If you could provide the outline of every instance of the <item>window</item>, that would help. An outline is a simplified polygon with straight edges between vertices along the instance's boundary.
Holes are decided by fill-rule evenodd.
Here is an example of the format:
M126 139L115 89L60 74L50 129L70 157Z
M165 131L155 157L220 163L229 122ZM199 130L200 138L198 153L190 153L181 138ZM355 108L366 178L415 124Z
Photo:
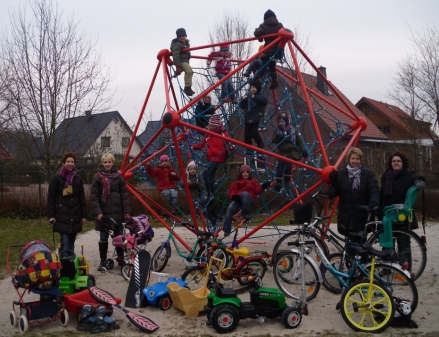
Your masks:
M110 145L111 137L101 137L101 146L102 148L106 147L110 147Z
M116 117L114 117L113 121L116 125L119 121L120 120Z
M126 148L128 147L130 142L130 138L128 137L122 137L122 147Z

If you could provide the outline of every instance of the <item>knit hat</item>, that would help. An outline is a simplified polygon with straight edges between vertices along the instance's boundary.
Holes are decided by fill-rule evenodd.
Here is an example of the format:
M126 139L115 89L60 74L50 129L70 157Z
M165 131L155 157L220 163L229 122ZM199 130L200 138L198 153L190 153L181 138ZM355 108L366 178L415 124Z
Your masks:
M160 155L160 160L161 162L168 161L169 161L169 156L167 155L162 155L161 157Z
M220 45L220 51L229 51L230 49L230 45L228 44L222 44L224 45Z
M252 86L256 87L257 91L258 94L261 90L261 83L260 81L256 79L257 80L253 80L250 84L250 86Z
M178 28L176 32L177 38L181 36L187 36L186 31L184 28Z
M223 127L223 124L219 115L213 115L209 120L209 125L215 127Z
M265 20L271 17L276 17L275 13L269 9L269 10L266 11L264 15L264 20Z
M191 181L189 172L189 168L191 167L195 167L195 168L197 167L195 161L192 160L192 161L188 163L186 170L186 174L188 182L190 182Z
M240 168L240 173L247 172L251 173L251 169L249 165L242 165Z

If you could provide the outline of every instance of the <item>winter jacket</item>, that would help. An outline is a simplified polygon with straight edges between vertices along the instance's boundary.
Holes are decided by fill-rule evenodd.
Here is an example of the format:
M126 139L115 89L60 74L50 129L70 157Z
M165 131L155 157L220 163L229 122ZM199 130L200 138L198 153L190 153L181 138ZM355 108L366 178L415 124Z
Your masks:
M206 128L208 125L209 119L214 113L214 108L212 104L211 103L205 104L203 102L199 102L196 107L195 114L196 114L195 118L196 126L203 128Z
M273 34L277 33L283 27L282 23L279 22L276 17L271 17L267 19L259 26L259 27L255 29L254 34L255 37L260 37L264 35ZM269 57L275 53L277 47L276 46L272 48L271 48L261 55L261 58L265 58ZM276 37L272 37L274 38L269 38L265 39L265 43L264 46L266 46L275 40ZM258 38L259 42L261 42L264 40L262 38Z
M245 123L259 123L264 116L266 107L268 102L267 98L262 95L258 93L253 98L249 95L244 99L240 101L239 106L243 111L244 115L244 119Z
M191 53L189 51L183 52L180 51L185 48L190 48L190 43L188 39L183 43L178 40L178 38L176 38L172 40L170 48L173 54L173 64L176 66L180 66L182 62L187 62L188 64L191 57Z
M56 232L72 234L77 233L82 231L82 219L87 217L84 188L82 178L77 174L75 175L72 184L73 193L69 196L63 196L63 192L66 180L59 174L56 174L51 180L49 184L48 197L48 217L57 219L52 229Z
M280 129L278 128L276 133L272 141L274 144L278 144L277 149L279 154L286 157L291 156L297 160L303 156L302 154L306 151L304 144L300 136L299 129L290 126L290 130L285 132L285 129Z
M228 196L229 200L232 200L233 196L236 195L241 195L242 192L248 192L254 201L263 191L263 190L260 183L255 179L250 177L247 179L245 179L240 175L235 182L232 183L228 191Z
M159 193L160 192L167 189L176 189L177 187L175 181L178 181L180 179L180 175L170 166L164 167L158 166L154 169L151 165L147 165L146 168L147 174L152 177L158 177L157 189ZM176 173L176 175L171 175L172 171Z
M384 190L386 183L386 173L384 173L381 179L380 200L380 208L379 219L381 220L384 215L383 211L384 207L395 204L404 204L407 192L410 187L414 186L416 180L424 180L424 178L418 175L403 168L402 170L402 174L394 179L392 189L392 195L384 195ZM419 226L414 212L412 222L409 227L412 229L417 229Z
M355 232L364 230L364 226L367 222L368 213L358 211L361 205L366 205L372 208L378 206L379 206L379 192L377 180L374 173L369 169L362 167L361 169L360 184L358 191L354 192L352 190L352 183L349 179L348 174L348 170L346 167L338 170L338 180L336 184L331 185L326 194L331 198L339 196L338 213L338 226L339 230L344 227L350 231L355 231Z
M216 51L212 52L208 55L209 61L208 59L207 64L209 67L211 63L211 59L215 61L215 66L216 74L229 74L231 69L230 65L231 59L231 54L229 51L227 56L223 56L220 52Z
M104 204L103 201L103 186L102 179L97 172L93 177L91 189L91 198L94 215L103 214L104 217L111 217L119 224L124 222L125 214L131 214L130 202L129 195L124 178L119 173L117 176L110 184L110 192ZM95 224L95 230L101 231L100 222L96 221ZM99 172L105 172L104 166L100 165L97 170ZM111 174L117 172L117 169L114 165L111 170Z
M227 147L225 141L217 137L206 135L202 140L201 144L194 144L192 149L199 150L204 149L206 145L208 146L207 153L207 159L210 163L212 161L216 163L222 163L226 161L227 157ZM224 131L221 135L228 136Z

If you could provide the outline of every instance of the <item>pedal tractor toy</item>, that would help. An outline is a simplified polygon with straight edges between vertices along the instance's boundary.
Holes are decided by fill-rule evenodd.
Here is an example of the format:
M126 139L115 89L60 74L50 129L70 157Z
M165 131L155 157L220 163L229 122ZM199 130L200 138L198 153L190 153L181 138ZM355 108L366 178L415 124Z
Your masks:
M186 287L188 283L180 278L171 277L164 281L162 281L162 277L169 275L165 273L151 272L158 276L158 282L152 285L145 287L142 292L145 296L144 299L143 306L154 305L158 306L162 310L167 310L171 308L172 302L171 297L167 288L167 284L171 282L175 282L181 287Z
M208 303L206 307L207 317L208 318L207 325L212 325L215 330L220 333L226 333L231 332L239 325L239 320L248 318L257 319L260 324L266 322L264 317L271 318L281 316L283 325L290 329L295 328L301 323L301 314L298 308L287 306L285 295L279 290L275 288L259 287L261 283L257 276L249 276L250 296L250 302L242 302L235 292L232 288L223 288L218 282L215 286L215 290L210 292L208 296Z
M72 294L79 291L95 286L96 282L94 276L89 274L89 265L88 260L86 260L83 254L83 249L84 245L81 245L81 255L77 256L73 251L69 250L63 251L60 255L60 260L62 265L59 289L62 294Z

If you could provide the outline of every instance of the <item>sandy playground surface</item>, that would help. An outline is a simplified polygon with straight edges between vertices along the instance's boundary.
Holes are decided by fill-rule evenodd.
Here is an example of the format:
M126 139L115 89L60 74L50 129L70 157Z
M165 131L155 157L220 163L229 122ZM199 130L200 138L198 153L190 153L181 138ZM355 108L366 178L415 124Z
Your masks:
M249 319L241 320L237 328L233 331L232 336L253 336L257 335L288 336L299 334L309 336L332 333L337 334L349 334L354 332L346 324L334 307L341 296L330 293L322 286L316 298L308 303L309 315L303 317L302 322L298 328L294 330L285 329L280 318L268 319L261 325L255 320ZM380 335L422 335L429 332L433 335L439 335L438 309L439 297L438 275L439 257L439 223L430 223L427 232L427 250L428 258L427 265L423 274L416 282L419 294L419 304L413 316L414 321L419 325L419 329L402 329L390 328ZM213 336L219 336L212 327L206 325L206 314L202 313L196 318L185 317L184 313L172 308L167 311L161 311L158 307L150 306L145 308L135 309L128 309L152 319L160 328L149 335L154 336L182 335L191 336L206 335ZM96 286L122 298L122 306L124 303L128 285L120 273L120 267L116 267L109 273L103 274L96 271L99 260L98 244L99 234L95 230L79 235L76 241L76 253L80 252L80 245L84 243L84 254L90 264L90 273L96 277ZM2 320L0 336L11 336L19 334L18 328L12 328L9 324L9 313L12 309L12 301L18 300L18 296L9 278L0 282L0 297L2 301L0 316ZM76 331L77 322L75 316L70 314L70 321L67 327L63 328L58 321L30 326L29 332L44 334L51 332L62 335L67 335L69 331ZM106 333L100 333L99 336L120 336L124 335L135 336L147 335L133 325L122 315L115 311L114 316L121 329ZM249 238L245 245L252 250L266 250L270 253L279 236L275 235L254 239ZM173 247L173 254L164 272L177 277L181 276L185 269L182 258L179 257ZM149 243L147 249L152 256L159 244L167 237L168 231L162 228L156 229L153 241ZM263 280L265 286L276 287L272 274L272 268L269 267ZM194 238L193 234L188 233L182 228L178 228L176 232L190 241ZM23 298L27 302L38 299L34 294L28 294ZM249 300L248 291L242 291L239 296L244 300ZM151 274L151 285L157 281L156 276ZM233 286L236 290L241 287L238 282L234 282ZM276 233L272 230L264 229L264 233ZM418 234L422 234L422 229L417 229Z

